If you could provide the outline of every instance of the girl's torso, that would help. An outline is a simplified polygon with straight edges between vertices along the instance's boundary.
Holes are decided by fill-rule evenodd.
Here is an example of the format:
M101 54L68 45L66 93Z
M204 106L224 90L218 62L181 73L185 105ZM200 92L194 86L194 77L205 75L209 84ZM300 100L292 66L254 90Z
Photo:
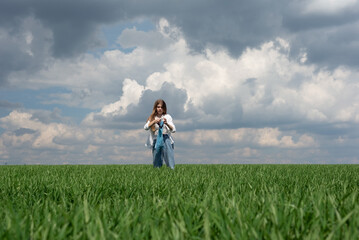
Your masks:
M168 134L170 131L168 127L164 124L162 129L162 133L164 134ZM155 129L156 129L154 133L156 135L158 134L159 126L159 124L155 124ZM164 120L162 119L166 116L164 115L163 115L160 117L156 116L155 119L158 120L156 119L160 119Z

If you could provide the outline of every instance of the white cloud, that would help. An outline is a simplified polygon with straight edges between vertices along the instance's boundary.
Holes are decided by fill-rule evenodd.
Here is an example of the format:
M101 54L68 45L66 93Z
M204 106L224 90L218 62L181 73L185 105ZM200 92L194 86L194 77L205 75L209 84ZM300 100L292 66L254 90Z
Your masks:
M83 152L86 154L88 154L93 153L98 151L99 147L98 146L90 145L92 144L88 145L87 149Z
M289 148L290 148L313 147L317 145L316 141L310 136L305 134L298 136L300 138L296 141L297 142L293 141L293 136L288 135L284 135L276 128L265 128L263 129L258 129L257 138L258 144L262 146L267 146Z
M3 134L3 141L9 145L15 147L20 147L25 144L35 149L40 148L65 149L63 145L57 144L54 140L55 137L60 136L69 132L74 132L75 128L71 129L67 126L63 124L59 123L55 123L45 124L37 120L32 119L32 114L26 112L13 111L9 115L5 117L0 119L1 126L5 129L12 131ZM14 131L22 128L30 129L35 132L31 134L25 134L19 135L13 134Z
M190 132L176 133L176 139L188 144L199 145L201 146L206 145L221 145L226 144L230 145L243 144L249 146L254 146L259 147L263 146L268 147L293 148L314 147L318 146L318 144L313 137L306 134L288 133L284 133L276 128L241 128L237 129L206 130L198 130ZM295 138L299 140L296 141L292 140Z
M114 103L104 106L101 111L101 114L105 115L105 116L110 114L113 115L125 115L127 112L127 108L130 104L134 104L137 105L144 89L144 87L138 84L135 80L125 79L123 83L123 94L120 99L120 100Z
M89 128L61 123L44 123L34 118L34 114L30 112L22 112L15 110L7 116L0 119L0 127L7 129L0 136L0 161L4 162L8 159L15 161L20 157L24 158L21 163L25 163L34 164L38 162L56 164L68 162L75 163L113 163L119 161L134 161L129 156L138 155L136 159L137 163L143 162L145 149L144 145L145 139L145 134L143 129L124 131L116 131L97 128ZM8 162L10 164L17 162Z
M318 13L333 14L338 13L344 10L352 7L356 5L358 1L356 0L308 0L307 2L306 0L306 4L304 7L304 13Z

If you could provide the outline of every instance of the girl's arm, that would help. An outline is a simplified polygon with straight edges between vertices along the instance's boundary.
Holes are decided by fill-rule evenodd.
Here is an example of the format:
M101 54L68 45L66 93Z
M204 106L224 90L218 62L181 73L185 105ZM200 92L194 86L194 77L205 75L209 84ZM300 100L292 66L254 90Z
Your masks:
M176 130L176 129L171 116L167 114L164 118L164 124L166 124L166 125L170 130L173 134Z
M144 129L147 130L149 130L150 127L149 126L150 121L147 121L145 125L144 124Z
M155 119L152 121L147 121L147 122L144 127L145 130L149 130L152 126L153 125L160 122L160 119Z

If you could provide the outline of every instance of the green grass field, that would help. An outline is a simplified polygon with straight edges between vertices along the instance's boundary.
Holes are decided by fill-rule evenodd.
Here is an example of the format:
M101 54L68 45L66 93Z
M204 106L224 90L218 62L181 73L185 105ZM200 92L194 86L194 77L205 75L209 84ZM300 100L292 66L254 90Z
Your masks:
M0 239L359 239L359 165L177 165L174 172L166 168L156 169L149 165L118 165L90 166L86 165L74 166L0 166Z

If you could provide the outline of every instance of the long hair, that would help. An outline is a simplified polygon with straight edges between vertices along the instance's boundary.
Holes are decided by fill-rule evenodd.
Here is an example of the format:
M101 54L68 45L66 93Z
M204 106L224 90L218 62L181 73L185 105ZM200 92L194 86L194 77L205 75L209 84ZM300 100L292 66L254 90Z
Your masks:
M157 111L157 105L160 104L162 105L163 113L164 114L168 113L167 112L167 109L165 101L163 99L160 99L156 100L153 106L153 109L151 114L148 118L147 121L152 121L154 120L156 115L158 114ZM151 127L152 131L155 131L155 127L154 125Z

